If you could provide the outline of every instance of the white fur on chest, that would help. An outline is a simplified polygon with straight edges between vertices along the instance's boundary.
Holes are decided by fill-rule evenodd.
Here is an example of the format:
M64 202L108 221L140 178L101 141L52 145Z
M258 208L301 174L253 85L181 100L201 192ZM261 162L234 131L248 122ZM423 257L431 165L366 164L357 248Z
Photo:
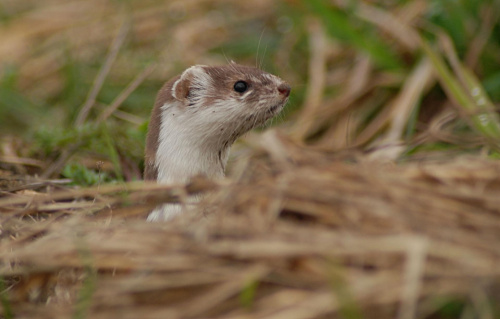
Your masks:
M207 124L207 118L203 116L192 117L191 110L180 110L178 104L164 104L161 114L162 118L158 148L156 154L155 161L158 171L157 182L163 184L186 184L193 176L202 175L212 179L223 178L225 166L228 160L229 148L221 148L222 138L210 132L219 129L214 114L205 114L213 119ZM148 221L168 220L182 212L182 204L165 204L156 208L148 217ZM196 203L200 198L190 196L188 204ZM211 128L207 135L207 125Z
M213 144L217 144L217 138L210 137L207 133L205 120L199 121L200 116L195 117L191 116L189 111L180 112L174 104L165 104L162 108L162 120L158 148L155 159L158 170L158 183L185 183L192 177L196 175L202 174L210 178L219 178L224 177L224 168L226 164L228 156L227 148L219 153L219 148Z

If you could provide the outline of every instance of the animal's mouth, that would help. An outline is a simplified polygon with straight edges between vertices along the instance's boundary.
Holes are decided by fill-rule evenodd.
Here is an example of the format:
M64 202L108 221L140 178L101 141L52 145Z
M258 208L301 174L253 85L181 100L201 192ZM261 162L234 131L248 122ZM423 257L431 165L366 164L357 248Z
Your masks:
M285 103L279 103L275 105L268 109L268 113L272 115L274 115L280 111L284 104Z

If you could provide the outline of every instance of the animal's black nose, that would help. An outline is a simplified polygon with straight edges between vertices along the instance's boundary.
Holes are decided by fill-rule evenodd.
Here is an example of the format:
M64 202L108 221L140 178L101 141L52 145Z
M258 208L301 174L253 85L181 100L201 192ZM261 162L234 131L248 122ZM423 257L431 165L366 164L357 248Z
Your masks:
M290 93L291 89L291 88L288 84L282 83L282 84L278 86L278 90L280 94L284 95L284 97L288 97Z

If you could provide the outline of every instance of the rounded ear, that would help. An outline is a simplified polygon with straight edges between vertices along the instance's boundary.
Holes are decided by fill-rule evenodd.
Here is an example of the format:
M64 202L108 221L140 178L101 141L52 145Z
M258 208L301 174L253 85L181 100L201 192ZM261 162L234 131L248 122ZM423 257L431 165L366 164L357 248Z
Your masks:
M182 101L188 97L193 83L195 79L200 77L201 75L205 73L201 65L197 65L189 68L184 71L181 76L174 84L172 88L172 95L176 100Z

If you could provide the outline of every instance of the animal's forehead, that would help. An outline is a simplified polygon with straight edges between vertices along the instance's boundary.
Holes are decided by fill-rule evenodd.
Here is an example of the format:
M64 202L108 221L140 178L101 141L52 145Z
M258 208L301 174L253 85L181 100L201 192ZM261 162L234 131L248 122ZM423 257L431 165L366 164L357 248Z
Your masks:
M219 83L224 81L233 80L248 80L262 82L277 81L278 79L276 77L257 68L235 64L231 64L223 66L213 66L205 67L204 69L215 81L215 83Z

